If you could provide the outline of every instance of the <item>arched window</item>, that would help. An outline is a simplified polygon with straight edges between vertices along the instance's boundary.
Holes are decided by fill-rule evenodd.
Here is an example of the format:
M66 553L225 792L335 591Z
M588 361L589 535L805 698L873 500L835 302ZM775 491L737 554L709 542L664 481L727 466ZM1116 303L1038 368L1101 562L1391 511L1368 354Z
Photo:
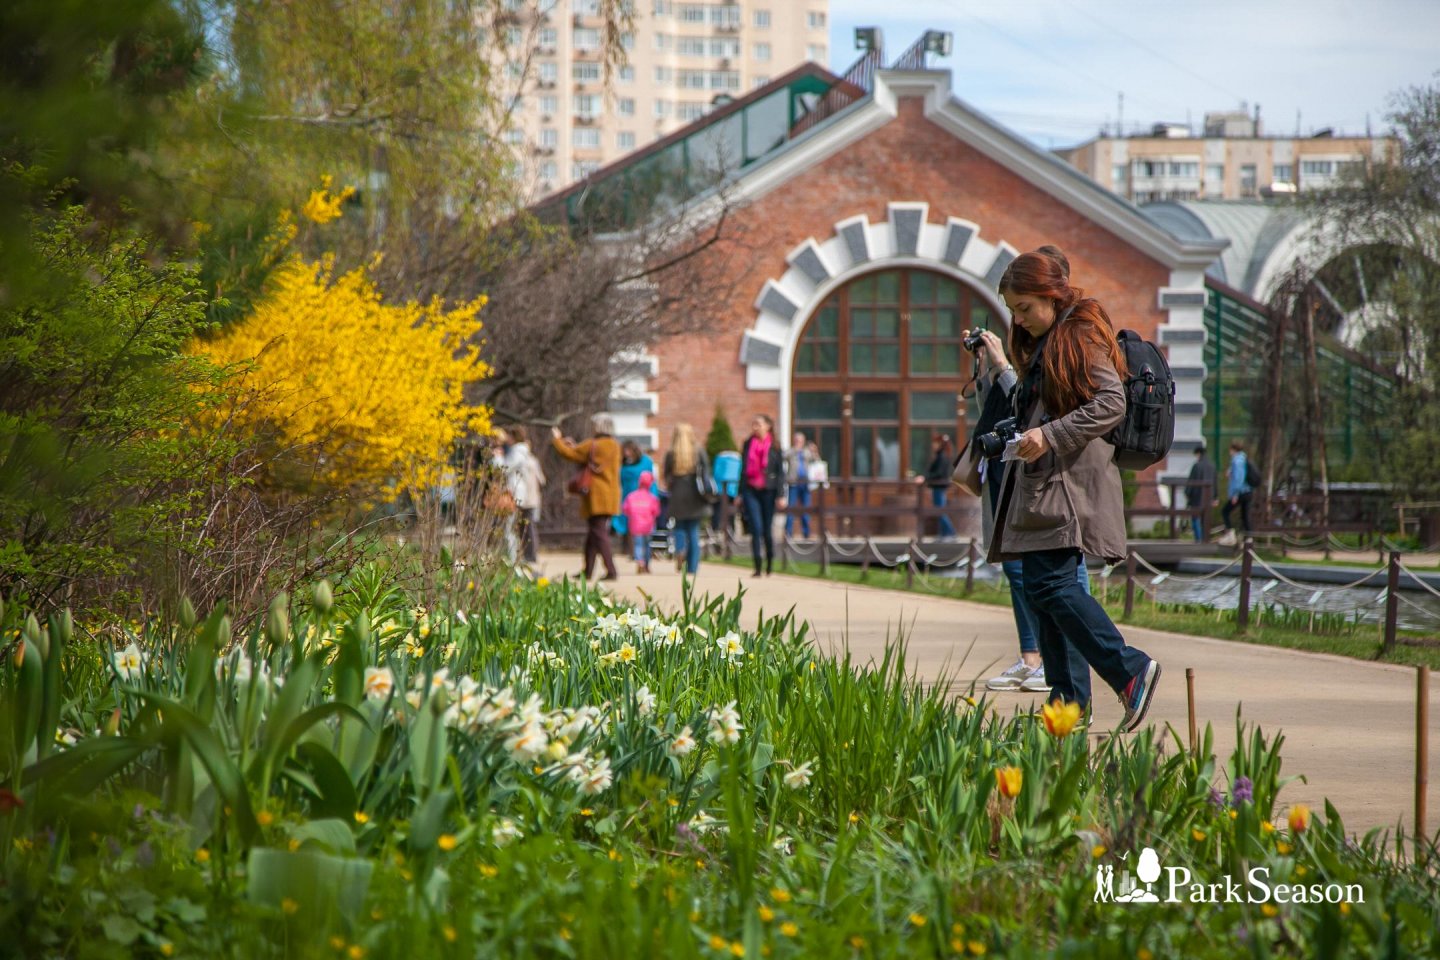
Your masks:
M931 455L931 439L936 433L948 435L955 444L962 442L975 415L974 404L960 395L973 374L973 359L961 346L961 330L996 325L989 304L957 280L922 269L893 269L865 275L836 290L810 318L795 351L792 378L792 424L817 443L834 479L897 481L925 470Z

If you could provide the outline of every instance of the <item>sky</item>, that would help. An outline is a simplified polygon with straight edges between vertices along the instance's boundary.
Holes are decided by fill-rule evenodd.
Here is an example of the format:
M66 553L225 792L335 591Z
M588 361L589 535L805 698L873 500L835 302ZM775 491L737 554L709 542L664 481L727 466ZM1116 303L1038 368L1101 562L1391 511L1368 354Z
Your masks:
M953 92L964 101L1043 148L1063 147L1082 142L1117 123L1122 92L1124 129L1130 133L1159 121L1201 124L1205 112L1259 106L1265 134L1308 135L1327 126L1339 133L1385 132L1395 91L1440 82L1440 0L967 0L830 0L830 68L840 73L858 57L852 34L856 26L879 26L883 29L887 63L929 28L953 33L953 54L930 62L953 73Z

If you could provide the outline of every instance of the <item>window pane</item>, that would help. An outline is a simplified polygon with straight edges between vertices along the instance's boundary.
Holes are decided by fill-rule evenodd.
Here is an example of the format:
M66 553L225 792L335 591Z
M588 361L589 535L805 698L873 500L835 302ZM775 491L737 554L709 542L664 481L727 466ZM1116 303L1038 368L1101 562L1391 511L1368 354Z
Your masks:
M937 311L936 328L936 336L944 338L958 338L960 334L959 312L957 308L943 308Z
M961 348L958 343L944 343L935 345L935 372L942 375L947 374L956 375L960 374L961 361L960 356Z
M838 337L838 322L839 312L837 306L825 306L819 313L813 326L814 336L829 339L834 339Z
M999 331L989 307L975 303L971 309L971 327L975 329L990 329Z
M841 426L823 426L813 431L820 453L820 457L825 461L832 472L837 472L842 467L841 436Z
M896 271L888 271L877 275L876 297L878 302L889 304L899 303L900 298L899 292L900 274Z
M815 372L813 359L814 354L812 349L802 344L797 352L796 365L796 374L809 374Z
M910 418L912 422L933 422L947 425L952 424L955 418L956 399L954 394L946 392L914 392L910 394L911 412Z
M850 332L852 337L869 338L874 336L874 311L866 309L852 309L851 314Z
M900 347L898 343L892 344L878 344L875 349L875 373L882 374L898 375L900 371Z
M871 304L875 302L876 276L872 274L855 281L850 289L850 298L852 303L860 303Z
M901 454L898 427L874 427L876 435L875 476L880 479L896 479L900 478Z
M936 285L936 302L942 304L959 304L960 287L956 281L944 278L937 278Z
M874 336L883 339L899 338L899 312L894 309L879 309L874 312Z
M872 347L867 344L852 344L850 350L850 374L867 375L873 373Z
M925 308L911 308L910 332L912 338L929 338L935 336L935 311Z
M840 393L824 391L805 391L796 393L796 420L837 421L841 419L842 401Z
M820 344L815 353L815 373L840 373L840 344Z
M934 302L935 284L935 275L925 272L918 271L911 273L910 297L912 304L929 304Z
M817 373L836 373L839 369L839 343L826 343L819 345L815 368Z
M895 421L899 419L899 394L895 392L858 392L854 394L852 412L854 421Z
M910 374L915 375L926 375L935 373L935 352L934 345L930 343L912 344L910 348Z
M927 470L932 454L931 440L935 432L935 428L925 427L911 427L909 433L908 454L909 458L908 467L910 474L922 474Z
M851 476L857 478L869 478L873 476L874 452L874 428L856 426L851 429L852 451Z

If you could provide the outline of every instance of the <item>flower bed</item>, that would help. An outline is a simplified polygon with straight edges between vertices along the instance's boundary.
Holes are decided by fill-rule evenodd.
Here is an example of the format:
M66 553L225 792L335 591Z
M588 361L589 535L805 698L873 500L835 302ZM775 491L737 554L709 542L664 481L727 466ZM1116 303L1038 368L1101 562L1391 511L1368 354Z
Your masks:
M66 617L28 625L6 654L0 824L4 942L27 956L635 957L1064 955L1133 957L1422 953L1435 950L1436 885L1401 844L1346 837L1338 815L1276 810L1281 744L1251 730L1225 765L1159 735L1086 736L1073 709L1000 720L940 683L926 687L907 676L901 648L866 666L820 655L792 618L767 618L756 632L739 631L740 599L691 599L678 616L627 608L569 583L521 585L492 609L468 610L463 591L428 613L368 570L299 610L277 604L264 626L235 642L223 617L147 625L106 656L74 640Z

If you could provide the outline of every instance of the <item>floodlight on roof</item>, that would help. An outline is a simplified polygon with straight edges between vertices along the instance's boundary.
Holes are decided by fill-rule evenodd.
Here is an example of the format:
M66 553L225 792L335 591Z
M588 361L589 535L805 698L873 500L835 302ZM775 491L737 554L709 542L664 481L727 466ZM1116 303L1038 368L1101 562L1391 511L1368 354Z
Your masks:
M854 31L856 49L866 51L883 49L883 35L880 27L857 27Z

